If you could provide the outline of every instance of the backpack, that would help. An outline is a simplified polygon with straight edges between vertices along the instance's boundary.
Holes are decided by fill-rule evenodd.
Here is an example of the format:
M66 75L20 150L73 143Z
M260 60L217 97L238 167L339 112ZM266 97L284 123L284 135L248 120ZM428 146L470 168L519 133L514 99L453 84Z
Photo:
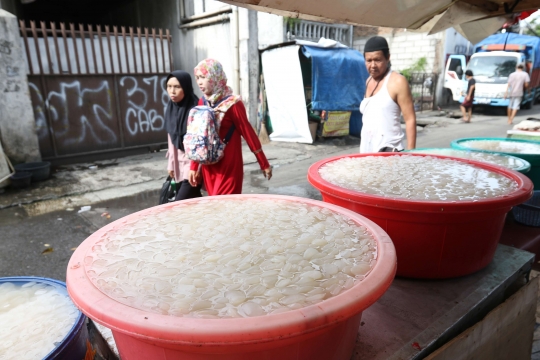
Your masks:
M189 113L187 125L187 131L184 137L183 142L186 156L190 159L200 164L207 165L214 164L220 161L224 155L225 146L229 141L235 129L234 123L223 140L219 138L219 124L217 122L214 109L223 101L229 97L226 97L212 107L203 99L204 105L194 107Z

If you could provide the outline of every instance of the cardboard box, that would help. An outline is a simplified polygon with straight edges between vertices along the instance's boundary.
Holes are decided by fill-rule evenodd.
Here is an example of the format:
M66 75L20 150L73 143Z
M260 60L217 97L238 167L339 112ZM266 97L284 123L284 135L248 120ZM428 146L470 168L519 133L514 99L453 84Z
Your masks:
M351 115L351 111L329 111L328 114L328 119L324 123L322 131L322 136L325 137L342 136L349 135L349 124Z

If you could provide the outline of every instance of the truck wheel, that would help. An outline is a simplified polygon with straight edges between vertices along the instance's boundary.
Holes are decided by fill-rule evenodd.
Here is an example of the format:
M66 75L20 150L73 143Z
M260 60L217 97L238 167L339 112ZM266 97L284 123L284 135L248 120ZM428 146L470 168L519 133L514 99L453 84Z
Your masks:
M445 88L444 95L444 105L449 105L453 103L453 95L451 90L447 88Z

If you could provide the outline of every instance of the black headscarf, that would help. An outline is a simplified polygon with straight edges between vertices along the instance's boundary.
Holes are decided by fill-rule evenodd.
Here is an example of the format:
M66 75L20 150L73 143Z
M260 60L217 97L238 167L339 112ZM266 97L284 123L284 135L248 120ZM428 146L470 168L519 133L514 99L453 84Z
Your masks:
M173 145L184 152L183 139L187 129L187 121L190 110L198 104L198 98L194 93L191 76L187 71L177 70L170 73L165 81L167 82L174 76L179 82L184 92L184 97L182 101L176 103L171 100L170 99L165 112L165 123L166 129L171 138Z

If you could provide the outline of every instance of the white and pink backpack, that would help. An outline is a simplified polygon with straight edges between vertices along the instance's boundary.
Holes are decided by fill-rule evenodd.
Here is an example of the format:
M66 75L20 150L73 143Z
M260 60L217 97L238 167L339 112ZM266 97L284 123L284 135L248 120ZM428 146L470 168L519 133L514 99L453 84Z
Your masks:
M191 160L203 165L208 165L217 163L223 158L225 148L231 137L235 129L234 123L223 140L219 137L219 130L220 124L218 124L215 113L215 108L229 97L226 97L211 107L203 97L204 105L197 106L191 109L188 117L187 130L183 140L186 156Z

